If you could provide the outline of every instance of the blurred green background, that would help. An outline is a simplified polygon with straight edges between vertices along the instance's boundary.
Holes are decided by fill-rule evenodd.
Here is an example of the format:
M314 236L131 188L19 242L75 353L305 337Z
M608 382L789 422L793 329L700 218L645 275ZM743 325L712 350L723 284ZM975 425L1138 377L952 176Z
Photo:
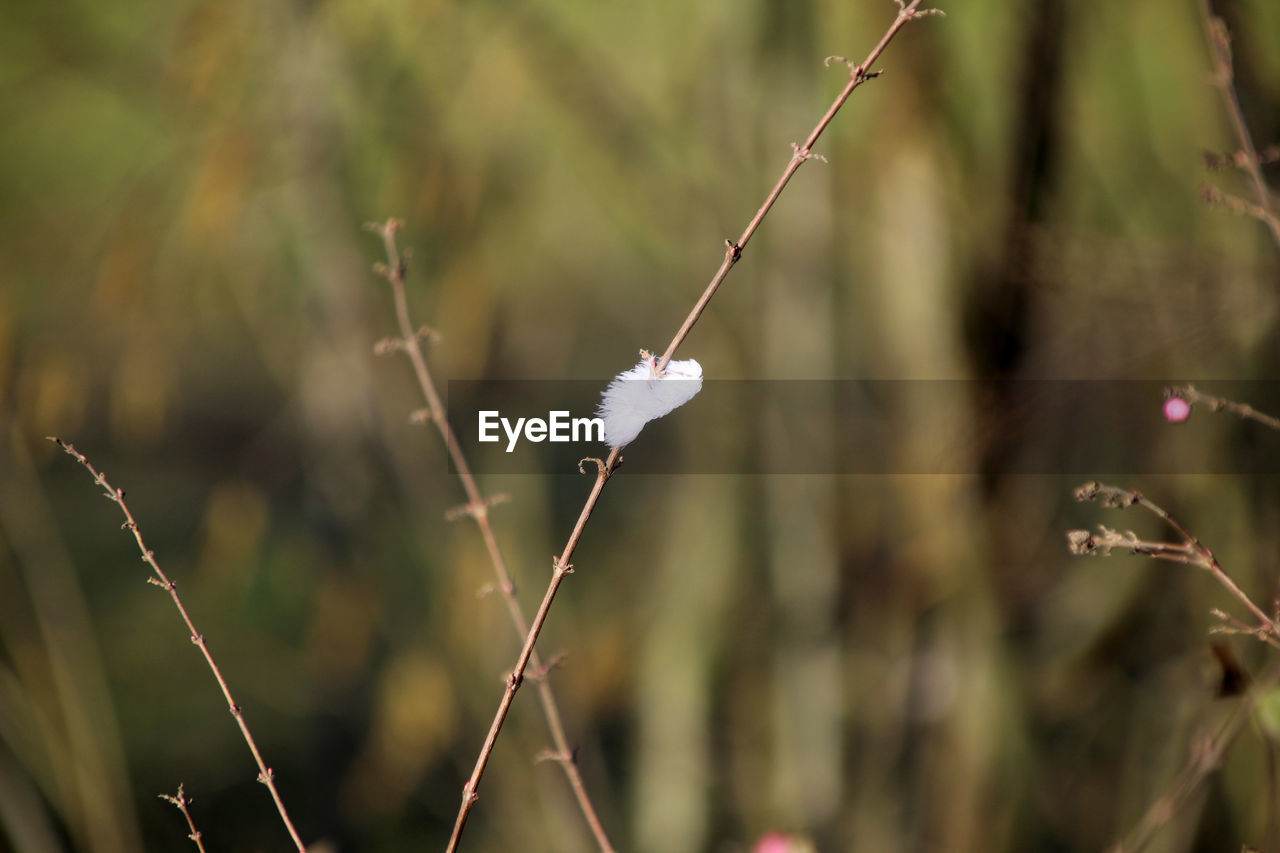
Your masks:
M442 519L463 497L435 433L407 422L422 402L406 363L371 351L395 327L387 285L369 272L381 248L364 221L403 217L413 315L443 334L429 356L440 378L606 379L667 341L791 154L846 78L825 55L865 56L896 12L890 0L698 0L694 2L243 0L18 1L0 8L0 660L0 850L190 850L179 814L156 797L184 782L209 851L291 848L200 655L86 472L42 438L65 436L125 489L145 534L223 666L303 836L317 850L441 849L518 645L499 600L476 595L492 576L475 526ZM1062 532L1100 522L1163 536L1154 520L1071 503L1072 478L1001 475L999 461L1018 449L998 424L1020 401L904 396L894 425L904 462L968 434L974 477L627 477L625 467L607 488L538 648L569 657L552 679L588 786L616 845L634 851L745 851L765 832L784 831L820 850L1097 850L1131 826L1238 699L1219 698L1208 609L1235 605L1202 572L1130 558L1070 559ZM1171 380L1278 379L1278 250L1260 225L1200 202L1203 181L1246 195L1240 175L1204 172L1200 152L1234 147L1194 2L969 1L905 29L880 61L887 73L855 94L800 172L681 351L717 378L1131 378ZM592 843L558 768L534 760L549 742L532 689L521 693L489 767L464 850L587 851ZM1263 606L1275 596L1280 500L1274 477L1124 477L1185 520ZM1260 716L1154 842L1159 850L1278 849L1277 727ZM566 476L483 477L482 489L513 495L493 518L530 613L591 482ZM1233 33L1241 101L1260 145L1280 140L1280 3L1220 3ZM1160 423L1156 400L1147 441L1151 458L1233 459L1257 430L1205 412L1181 430ZM1274 658L1248 639L1226 638L1255 677ZM766 412L731 439L770 450ZM1070 431L1070 406L1026 428Z

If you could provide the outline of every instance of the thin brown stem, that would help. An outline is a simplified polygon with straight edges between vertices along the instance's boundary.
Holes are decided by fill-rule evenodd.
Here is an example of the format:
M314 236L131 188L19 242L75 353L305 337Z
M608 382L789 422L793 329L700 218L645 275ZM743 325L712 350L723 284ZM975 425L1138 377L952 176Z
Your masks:
M1244 211L1256 217L1267 226L1276 244L1280 247L1280 217L1276 214L1271 193L1261 172L1260 159L1253 143L1235 88L1230 34L1224 22L1214 14L1209 0L1201 0L1200 5L1203 23L1213 62L1213 84L1218 88L1227 111L1242 155L1237 159L1251 181L1258 205L1245 207Z
M902 0L896 0L900 10L887 31L861 64L854 65L841 57L829 57L828 61L841 60L850 66L850 79L809 134L802 145L793 145L793 154L764 201L749 222L735 243L726 241L726 251L722 263L672 339L657 365L659 374L664 369L693 327L731 269L740 259L746 246L793 176L805 162L815 158L812 149L828 126L855 89L882 72L869 70L902 27L909 21L927 15L942 13L937 10L919 10L920 0L907 3Z
M492 527L487 509L499 499L487 499L482 496L464 453L448 420L446 411L420 345L421 334L414 330L408 308L404 281L408 266L396 244L396 235L402 223L392 218L384 224L369 224L368 229L382 236L388 264L378 269L391 285L400 335L396 348L405 351L411 362L421 390L428 404L427 417L437 428L458 473L467 501L463 508L450 515L466 514L474 519L483 539L497 581L496 588L504 601L512 624L519 638L527 637L530 626L516 597L516 587ZM613 848L587 791L566 735L560 711L548 678L537 679L537 690L554 746L554 756L564 772L577 802L602 853L612 853ZM529 659L535 670L544 674L547 670L535 652Z
M1067 535L1071 552L1080 555L1107 555L1112 548L1122 548L1133 553L1195 565L1206 570L1246 608L1258 622L1259 629L1272 637L1280 638L1280 624L1255 603L1234 581L1220 564L1214 553L1177 519L1136 490L1128 490L1091 481L1077 488L1073 496L1079 501L1099 501L1104 507L1122 509L1136 504L1159 518L1182 537L1183 543L1150 543L1139 539L1130 531L1121 533L1101 525L1099 534L1081 530L1069 531Z
M1280 649L1280 639L1268 632L1265 626L1245 624L1235 617L1216 608L1210 611L1211 615L1220 620L1223 624L1211 629L1209 633L1218 634L1233 634L1250 636L1275 648Z
M55 443L84 466L91 474L95 482L104 489L105 496L119 506L126 520L122 527L132 532L144 560L155 576L148 578L149 582L167 591L189 631L191 642L199 648L223 695L259 770L258 781L267 787L283 822L298 851L305 853L306 849L288 814L274 781L274 772L266 764L246 722L240 706L234 699L225 678L210 651L203 635L199 633L176 590L176 584L162 570L155 558L154 552L146 547L138 525L124 499L125 490L113 487L101 473L72 445L55 436L47 436L48 440Z
M554 559L552 577L532 624L514 668L506 680L506 687L471 776L463 787L462 804L447 848L450 852L456 850L468 817L478 797L478 787L505 719L534 653L534 646L548 615L552 603L564 578L573 571L571 559L587 522L594 509L605 484L621 460L620 448L614 447L606 460L592 459L597 466L596 480L567 542L559 557Z
M854 90L880 73L868 70L907 21L938 12L918 9L922 0L895 0L899 12L883 36L860 65L850 65L850 79L802 144L793 146L793 155L777 181L736 242L728 243L723 261L672 339L656 368L663 371L732 268L741 257L743 250L799 167L814 156L812 148ZM478 796L479 785L500 731L534 653L534 648L562 580L573 570L570 561L587 522L599 499L602 490L621 461L621 447L613 447L606 461L597 460L597 478L564 548L554 563L552 576L541 605L529 629L523 648L507 681L507 685L470 777L463 787L461 804L447 849L451 853L457 849L461 836Z
M186 820L190 831L188 836L200 852L204 853L205 849L202 840L202 834L196 827L189 810L190 799L185 795L184 786L180 782L175 795L163 794L157 796L174 805L182 814Z
M1153 839L1157 832L1171 820L1208 776L1220 766L1227 750L1245 728L1259 702L1280 680L1280 668L1276 668L1247 691L1229 717L1214 734L1198 738L1192 742L1190 757L1167 790L1154 800L1134 827L1109 849L1109 853L1133 853L1146 847Z
M1214 412L1226 411L1245 419L1252 420L1273 430L1280 431L1280 418L1261 412L1248 404L1236 402L1200 392L1191 384L1171 388L1166 391L1167 395L1181 398L1193 406L1202 404Z

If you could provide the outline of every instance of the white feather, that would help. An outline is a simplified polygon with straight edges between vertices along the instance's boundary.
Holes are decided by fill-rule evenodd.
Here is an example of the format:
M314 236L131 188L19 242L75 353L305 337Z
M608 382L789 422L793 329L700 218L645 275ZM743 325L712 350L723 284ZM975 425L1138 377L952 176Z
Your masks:
M687 402L702 389L702 368L696 360L670 361L661 377L656 372L656 358L642 351L642 359L637 365L614 378L604 392L597 414L604 420L605 440L612 447L622 447L633 441L646 423L667 414Z

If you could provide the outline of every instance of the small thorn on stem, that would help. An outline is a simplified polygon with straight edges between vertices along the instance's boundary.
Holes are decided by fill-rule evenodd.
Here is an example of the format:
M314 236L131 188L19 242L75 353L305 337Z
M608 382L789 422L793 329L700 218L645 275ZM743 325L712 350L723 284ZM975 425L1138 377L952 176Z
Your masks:
M793 150L793 159L797 159L803 162L813 159L818 160L824 163L828 162L827 158L822 155L812 153L808 148L802 148L798 143L792 143L791 146Z
M835 55L824 58L824 67L829 67L834 63L840 63L846 65L850 72L850 77L856 77L861 69L855 62L843 56Z
M725 241L726 249L726 253L733 264L741 259L743 250L740 244L727 238Z
M383 357L388 356L400 351L404 348L404 343L400 338L384 337L374 344L373 351L375 355Z
M548 749L540 753L535 758L535 763L540 763L546 761L556 762L562 764L576 764L576 749L565 752L560 752Z
M945 12L939 9L935 8L920 9L916 8L910 8L907 4L906 0L894 0L899 9L899 15L907 20L911 20L932 15L938 15L945 16Z
M551 670L561 668L567 659L567 653L560 652L534 670L529 672L528 676L536 681L543 681Z
M478 519L488 515L489 507L511 502L511 497L509 493L498 493L477 503L467 503L449 509L444 515L445 521L452 522L468 516Z

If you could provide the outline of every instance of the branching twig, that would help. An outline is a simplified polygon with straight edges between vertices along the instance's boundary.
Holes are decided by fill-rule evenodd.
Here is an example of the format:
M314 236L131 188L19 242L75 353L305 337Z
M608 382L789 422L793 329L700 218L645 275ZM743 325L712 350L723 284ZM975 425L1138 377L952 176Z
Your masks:
M1213 552L1172 515L1136 490L1128 490L1089 481L1077 488L1073 494L1078 501L1099 501L1104 507L1122 509L1137 505L1154 514L1175 531L1184 541L1176 543L1143 541L1132 531L1121 532L1101 525L1097 534L1082 529L1067 532L1069 548L1072 554L1108 556L1112 549L1122 549L1139 555L1197 566L1210 572L1257 620L1256 625L1249 625L1218 609L1210 612L1224 624L1213 629L1214 633L1247 634L1280 649L1280 623L1261 609L1239 588L1222 567ZM1280 679L1279 667L1249 690L1226 723L1212 736L1202 736L1193 741L1189 759L1168 790L1153 802L1133 829L1111 848L1111 853L1126 853L1142 849L1162 826L1169 822L1206 777L1220 765L1226 750L1243 729L1258 702Z
M1167 389L1166 395L1183 399L1192 406L1204 405L1214 412L1226 411L1245 419L1252 420L1273 430L1280 431L1280 418L1261 412L1249 405L1199 392L1193 385L1188 384Z
M1117 548L1158 559L1190 564L1208 570L1219 583L1247 608L1258 623L1258 631L1275 640L1280 640L1280 624L1255 604L1224 570L1211 550L1201 542L1183 525L1166 511L1135 490L1128 490L1089 481L1075 490L1074 497L1079 501L1099 501L1104 507L1122 509L1136 504L1155 515L1176 531L1184 540L1180 543L1148 542L1141 540L1131 531L1119 532L1101 525L1097 534L1084 530L1071 530L1067 534L1069 548L1072 554L1109 556L1111 549Z
M1237 211L1253 216L1267 226L1276 244L1280 247L1280 217L1276 213L1271 193L1266 184L1260 168L1260 158L1254 146L1235 88L1230 34L1224 22L1213 13L1209 0L1200 0L1202 18L1213 62L1213 83L1220 92L1240 148L1240 156L1233 160L1249 175L1256 197L1256 205L1218 191L1206 190L1206 196L1219 201Z
M1210 610L1211 615L1224 623L1209 630L1211 634L1230 634L1247 635L1276 648L1280 650L1280 640L1267 631L1267 627L1260 625L1252 626L1244 623L1235 617L1217 608Z
M72 445L55 436L48 436L49 440L55 443L84 466L92 475L96 483L104 489L105 496L119 506L125 518L122 528L131 531L145 561L155 575L147 581L167 591L190 633L190 639L200 650L218 685L259 769L258 781L267 787L288 832L300 853L305 853L306 849L288 814L274 781L274 771L267 766L244 718L240 705L235 702L226 680L211 653L204 637L196 628L176 590L176 584L163 572L155 558L154 552L146 547L138 526L124 499L125 491L112 486L103 475Z
M940 11L919 8L922 0L895 0L899 11L883 36L860 65L849 64L849 80L802 144L794 145L792 157L766 198L736 241L727 241L724 259L671 341L655 368L661 373L691 330L731 269L741 258L746 245L800 166L814 157L812 148L854 90L880 73L870 69L906 22ZM463 787L462 800L447 850L455 851L478 795L478 788L499 733L534 653L534 648L562 580L572 571L571 559L587 522L606 483L621 461L621 448L614 446L606 460L593 459L597 466L596 480L561 554L554 560L552 577L512 672L470 777Z
M505 494L485 499L480 492L463 451L448 421L447 414L420 346L421 333L414 331L408 310L404 281L407 265L396 245L396 234L402 223L393 219L383 224L372 224L365 226L382 237L387 257L387 265L379 265L378 270L392 286L396 314L401 333L386 350L399 349L408 355L428 407L420 420L428 420L435 424L453 462L467 498L466 504L445 514L451 522L467 514L474 519L479 529L497 580L496 588L505 602L510 619L518 636L523 639L529 632L529 624L515 594L515 586L489 519L489 506L510 500ZM559 708L547 678L538 678L538 693L554 746L553 752L565 774L579 806L602 853L612 853L613 848L588 794L567 739ZM535 670L544 674L549 667L542 664L535 651L530 659Z
M186 820L190 830L189 837L201 853L205 851L202 841L202 833L196 827L188 807L191 801L185 794L183 784L180 783L175 795L163 794L157 795L162 799L172 804L179 809Z

